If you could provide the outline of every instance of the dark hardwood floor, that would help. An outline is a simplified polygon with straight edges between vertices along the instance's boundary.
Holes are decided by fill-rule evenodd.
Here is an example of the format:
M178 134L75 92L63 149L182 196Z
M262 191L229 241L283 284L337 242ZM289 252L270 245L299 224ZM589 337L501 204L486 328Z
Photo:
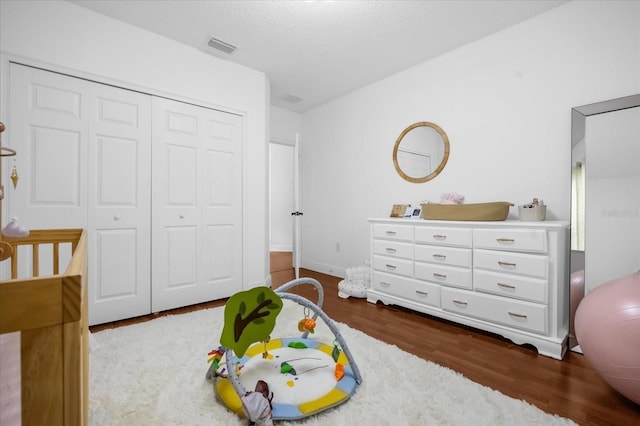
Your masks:
M619 394L598 376L582 355L571 352L561 361L538 355L535 349L516 345L500 337L398 307L367 303L366 299L342 298L337 297L337 286L340 278L302 269L299 276L315 278L323 285L325 300L323 309L334 321L343 322L373 337L398 347L419 357L452 369L472 380L514 398L524 400L546 412L569 418L581 425L640 425L640 407ZM273 253L272 258L272 284L274 289L295 277L289 261L280 259L287 254ZM224 305L222 300L125 321L92 327L90 331L95 332L103 329L152 319L160 315L186 312L197 309ZM313 301L317 300L315 288L310 285L296 287L293 291Z

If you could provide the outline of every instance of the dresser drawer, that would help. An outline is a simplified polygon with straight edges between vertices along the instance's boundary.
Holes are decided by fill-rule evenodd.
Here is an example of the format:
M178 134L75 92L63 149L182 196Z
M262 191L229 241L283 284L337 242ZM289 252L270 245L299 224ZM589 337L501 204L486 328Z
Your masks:
M472 269L442 265L437 265L429 263L419 262L414 262L415 278L428 281L439 284L469 289L472 289Z
M373 279L372 286L375 290L406 299L416 303L439 307L440 305L440 288L438 285L422 282L407 278L379 272L375 271L373 275Z
M441 306L444 310L501 324L537 333L547 334L547 306L534 303L474 292L441 287Z
M413 276L413 263L411 260L401 259L378 255L374 255L373 260L373 267L375 270L387 272L407 276Z
M410 243L376 239L373 242L373 246L374 254L376 254L394 257L409 259L413 259L413 245Z
M473 286L475 291L485 292L508 297L546 304L548 295L548 282L545 280L509 274L505 274L494 272L475 269L473 275Z
M373 237L378 238L413 242L413 226L411 225L391 224L383 223L373 224Z
M441 227L415 226L415 243L421 243L465 247L471 247L472 243L472 228L453 228Z
M523 251L545 253L548 251L547 240L547 231L543 229L514 229L508 228L504 229L493 228L489 229L473 229L473 242L475 248L480 248L515 251Z
M428 245L416 244L414 251L414 260L452 266L458 266L471 268L472 264L472 253L471 249L440 246L436 245Z
M489 250L474 249L473 257L474 261L474 269L482 269L499 272L530 276L544 279L548 279L548 257L541 255L537 255Z

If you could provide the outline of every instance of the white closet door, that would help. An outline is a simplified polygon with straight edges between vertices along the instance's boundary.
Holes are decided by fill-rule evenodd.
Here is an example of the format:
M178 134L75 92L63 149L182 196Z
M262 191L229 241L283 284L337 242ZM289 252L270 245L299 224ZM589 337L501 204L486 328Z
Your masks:
M85 228L87 224L87 172L86 161L88 154L88 98L85 94L86 82L58 74L11 63L9 71L10 97L7 126L11 146L17 151L17 155L3 165L5 187L9 217L17 217L21 224L33 229L42 228ZM9 175L15 164L19 177L17 188L13 188Z
M151 96L99 84L92 84L90 88L89 125L88 187L89 271L89 324L97 324L151 313L151 269L150 265L151 235L150 213L151 199Z
M153 98L153 155L152 264L152 308L154 312L226 297L242 289L242 118L236 115L160 98Z
M8 210L10 217L16 216L22 224L32 229L83 228L88 230L89 281L89 325L150 313L150 136L150 96L55 73L15 64L10 65L10 115L7 127L11 133L11 145L17 150L16 165L20 176L17 189L8 189ZM41 276L52 273L49 262L41 261ZM30 276L31 271L24 271L20 276Z

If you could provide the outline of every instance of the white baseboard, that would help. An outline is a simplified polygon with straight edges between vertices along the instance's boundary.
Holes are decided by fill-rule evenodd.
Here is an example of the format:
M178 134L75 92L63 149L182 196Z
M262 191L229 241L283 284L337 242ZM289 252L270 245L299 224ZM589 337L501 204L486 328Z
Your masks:
M345 268L322 264L303 260L301 263L301 268L307 269L329 275L341 278L344 278L346 272Z

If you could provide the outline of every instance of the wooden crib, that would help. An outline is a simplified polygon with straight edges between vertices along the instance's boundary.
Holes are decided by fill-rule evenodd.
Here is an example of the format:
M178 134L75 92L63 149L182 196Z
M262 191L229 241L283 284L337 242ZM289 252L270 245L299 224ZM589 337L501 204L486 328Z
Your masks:
M32 230L29 236L24 238L2 237L14 249L10 259L11 267L11 279L0 282L0 335L19 332L20 370L20 408L22 425L58 425L71 426L88 424L88 357L86 232L80 229L61 229L57 230ZM18 261L25 258L30 258L32 274L29 278L18 278ZM63 251L69 252L70 260L66 268L60 265ZM40 276L40 269L52 269L53 275ZM41 268L45 261L42 257L51 257L52 264L47 263L45 268ZM21 254L29 250L27 257ZM7 349L0 346L0 352Z

